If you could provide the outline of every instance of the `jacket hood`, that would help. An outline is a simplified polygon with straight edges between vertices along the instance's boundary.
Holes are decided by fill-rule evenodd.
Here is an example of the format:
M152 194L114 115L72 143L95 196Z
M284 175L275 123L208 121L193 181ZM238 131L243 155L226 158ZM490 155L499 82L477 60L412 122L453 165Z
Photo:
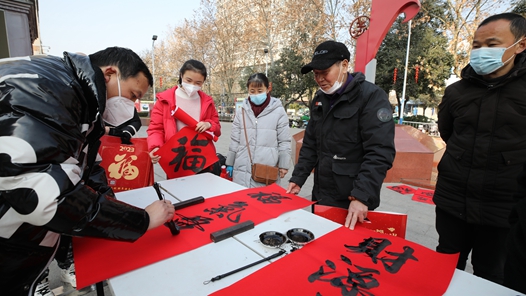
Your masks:
M514 66L510 71L510 72L501 77L495 78L497 82L498 81L496 85L504 84L512 78L523 75L526 71L526 53L522 52L515 57L515 62ZM461 72L461 78L466 79L473 81L481 82L485 84L488 82L483 80L482 76L477 74L469 63Z
M65 65L69 67L75 71L76 79L81 86L83 95L87 103L88 119L90 121L97 125L97 129L104 130L104 123L96 118L102 118L102 114L104 114L106 102L106 85L103 74L100 68L92 64L88 56L76 54L74 53L64 52L63 60ZM96 136L94 132L92 136Z
M96 100L101 115L104 113L106 102L106 86L102 72L99 67L92 65L88 56L81 55L73 53L64 52L64 63L73 69L83 90L85 95L89 101Z

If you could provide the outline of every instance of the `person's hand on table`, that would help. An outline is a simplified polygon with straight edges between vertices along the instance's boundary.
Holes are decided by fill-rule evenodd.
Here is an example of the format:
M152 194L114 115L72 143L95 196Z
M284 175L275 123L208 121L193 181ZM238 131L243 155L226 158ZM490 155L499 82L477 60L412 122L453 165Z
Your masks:
M280 168L279 170L280 178L284 178L288 171L288 169L286 169Z
M210 122L202 121L197 123L195 131L201 133L211 128L211 126L212 126Z
M159 148L157 147L155 148L151 151L150 150L149 155L151 158L152 163L154 164L158 163L158 162L161 157L161 156L153 154L159 150Z
M160 200L154 202L145 208L145 211L148 213L150 221L149 225L148 230L153 229L163 224L168 221L173 220L175 210L173 204L168 200Z
M300 186L292 182L290 182L288 187L286 193L289 193L297 195L300 192L301 188Z
M233 166L226 166L226 172L228 176L228 177L232 178L233 170Z
M353 231L357 221L363 223L365 219L367 216L368 211L368 207L364 204L358 200L353 197L349 197L350 200L351 198L351 202L348 209L348 214L345 221L345 227L349 227Z

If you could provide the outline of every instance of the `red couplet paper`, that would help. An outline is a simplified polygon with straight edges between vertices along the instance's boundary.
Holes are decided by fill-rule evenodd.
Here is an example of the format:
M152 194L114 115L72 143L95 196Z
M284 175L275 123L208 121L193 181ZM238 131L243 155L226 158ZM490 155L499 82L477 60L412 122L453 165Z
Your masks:
M363 229L350 230L344 227L340 227L316 240L255 272L230 286L211 294L215 296L232 295L272 295L277 293L281 295L441 295L446 291L455 270L458 255L441 254L419 245L400 238L373 232Z
M433 199L434 191L435 190L431 190L423 189L419 188L416 192L415 190L413 197L412 195L412 200L425 203L434 205Z
M103 239L91 238L73 238L73 244L77 283L78 289L153 263L195 249L211 242L210 233L250 220L257 224L278 216L289 211L303 208L309 206L312 202L292 194L286 194L284 189L278 185L274 184L269 186L248 189L206 199L204 203L195 205L176 211L174 220L181 230L179 235L172 236L168 228L163 226L149 231L133 243L121 242ZM152 197L157 196L152 186Z
M369 229L373 231L403 238L405 238L407 221L407 214L396 213L392 212L374 211L369 211L367 214L368 221L362 222L364 223L357 222L356 227ZM314 214L321 216L337 223L344 224L348 211L347 209L329 206L319 205L314 205Z
M102 158L101 165L105 170L109 186L116 192L145 187L153 184L153 166L148 151L146 138L131 138L132 145L122 144L120 137L108 136L101 137L101 145L99 149L99 153Z
M177 106L175 106L175 107L171 112L172 116L186 125L194 129L195 129L196 126L198 122L183 110ZM215 133L208 131L204 131L204 135L211 140L216 141L218 140L218 137L213 134Z
M413 194L416 190L413 188L409 186L405 185L397 185L393 186L387 186L387 188L397 192L401 194Z
M212 142L202 133L198 133L192 128L187 126L183 128L178 132L155 153L161 157L159 163L167 175L168 179L193 175L208 167L218 161L215 148Z

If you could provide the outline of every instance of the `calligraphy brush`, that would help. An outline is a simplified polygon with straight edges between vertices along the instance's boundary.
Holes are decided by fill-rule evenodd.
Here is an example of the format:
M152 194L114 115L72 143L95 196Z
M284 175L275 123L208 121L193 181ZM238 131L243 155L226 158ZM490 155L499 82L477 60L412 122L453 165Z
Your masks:
M172 219L171 221L164 223L165 226L169 228L172 235L174 236L179 234L180 233L180 229L175 223ZM153 186L158 196L159 200L164 200L164 196L161 192L159 186L160 185L156 182L154 182Z
M285 250L281 250L277 253L272 255L255 262L252 263L237 269L221 275L215 277L207 281L204 281L203 284L206 285L210 283L211 282L217 281L228 276L233 274L251 267L266 261L279 257L285 253L287 252Z
M174 205L174 209L177 210L190 206L204 202L204 198L203 196L199 196L194 198L193 198L176 203L172 204ZM177 196L176 196L162 186L160 184L156 183L158 188L159 188L167 193L173 197L177 199L178 199Z

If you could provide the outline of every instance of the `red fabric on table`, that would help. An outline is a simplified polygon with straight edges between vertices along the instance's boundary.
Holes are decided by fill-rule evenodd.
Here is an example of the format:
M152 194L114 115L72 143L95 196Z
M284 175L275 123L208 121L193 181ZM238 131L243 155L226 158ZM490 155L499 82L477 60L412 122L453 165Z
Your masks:
M413 197L412 195L412 200L425 203L434 205L433 199L434 191L435 190L431 190L419 188L416 192L415 190Z
M102 159L100 166L105 168L108 185L112 188L114 192L119 192L153 185L153 166L148 151L146 138L131 138L133 145L121 144L121 137L108 136L106 135L101 138L101 145L99 149L99 153Z
M407 214L389 212L375 211L370 211L366 214L369 221L362 222L364 223L357 222L356 227L359 228L364 228L372 230L376 232L397 236L401 238L405 238L407 221ZM336 207L321 205L314 205L314 214L343 225L345 221L348 211L347 209Z
M302 248L291 253L264 267L230 286L211 294L215 296L232 295L271 295L275 294L284 295L427 295L443 295L449 285L456 266L458 255L441 254L419 245L396 237L376 233L363 229L356 229L352 231L345 227L341 227L307 244ZM353 252L344 245L357 246L372 237L378 242L387 240L392 243L378 252L374 264L373 259L374 253ZM384 266L394 264L389 259L395 258L396 253L402 253L409 248L413 250L412 256L418 260L409 258L396 273L387 271L394 269ZM373 287L360 287L360 281ZM376 271L363 271L363 268L371 269ZM342 261L343 256L351 262ZM361 277L367 275L373 276L369 278ZM374 287L375 279L379 285ZM323 270L320 276L321 267Z
M161 156L159 163L167 175L168 179L193 175L199 172L213 164L219 160L217 156L215 147L211 141L202 133L196 132L193 128L186 126L179 131L162 146L155 154Z
M416 190L413 188L409 186L405 185L396 185L392 186L387 186L387 188L397 192L401 194L413 194Z
M73 238L73 246L78 290L84 287L182 253L195 249L211 242L210 233L250 220L257 224L278 216L289 211L303 208L309 206L312 202L292 194L286 194L284 189L278 185L274 184L269 186L248 189L206 199L204 203L195 205L176 211L174 219L181 229L180 235L173 236L165 225L149 231L134 243L121 242L103 239L91 238ZM155 188L151 187L151 194L152 202L156 197ZM196 225L198 221L201 225Z

